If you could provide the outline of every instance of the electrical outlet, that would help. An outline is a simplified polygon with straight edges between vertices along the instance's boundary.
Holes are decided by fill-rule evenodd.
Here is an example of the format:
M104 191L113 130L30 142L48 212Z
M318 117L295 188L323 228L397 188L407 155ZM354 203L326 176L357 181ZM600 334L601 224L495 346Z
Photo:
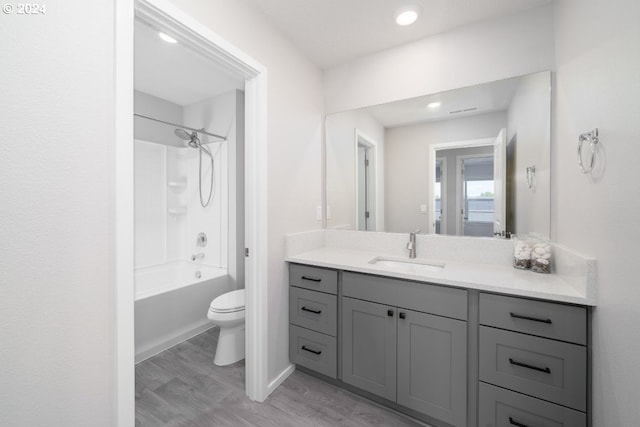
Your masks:
M322 206L318 205L317 207L316 214L316 219L317 221L321 221L322 219Z

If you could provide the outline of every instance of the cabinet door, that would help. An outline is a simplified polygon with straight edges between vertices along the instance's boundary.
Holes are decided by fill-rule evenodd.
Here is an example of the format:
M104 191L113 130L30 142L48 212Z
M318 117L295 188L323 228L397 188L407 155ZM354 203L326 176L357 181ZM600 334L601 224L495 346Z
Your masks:
M393 307L383 305L350 298L343 298L342 349L343 374L342 381L392 401L396 400L396 321L397 310Z
M455 426L465 426L467 421L466 411L467 403L467 323L462 321L398 308L398 366L397 403Z

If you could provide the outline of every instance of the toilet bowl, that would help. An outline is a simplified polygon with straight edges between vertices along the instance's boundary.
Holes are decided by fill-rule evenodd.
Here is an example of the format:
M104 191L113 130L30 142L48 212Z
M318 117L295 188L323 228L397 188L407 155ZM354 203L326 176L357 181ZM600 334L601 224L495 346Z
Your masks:
M229 292L219 296L211 302L207 318L220 327L220 331L214 361L214 365L223 366L232 364L245 358L245 289L241 289Z

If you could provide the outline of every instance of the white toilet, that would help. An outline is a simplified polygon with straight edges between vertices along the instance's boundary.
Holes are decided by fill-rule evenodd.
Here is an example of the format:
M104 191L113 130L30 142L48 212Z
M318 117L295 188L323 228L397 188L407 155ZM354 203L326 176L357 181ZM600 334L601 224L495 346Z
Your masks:
M245 358L245 289L240 289L234 291L228 292L219 296L213 300L210 306L207 317L215 324L221 327L214 360L214 365L223 366L232 364Z

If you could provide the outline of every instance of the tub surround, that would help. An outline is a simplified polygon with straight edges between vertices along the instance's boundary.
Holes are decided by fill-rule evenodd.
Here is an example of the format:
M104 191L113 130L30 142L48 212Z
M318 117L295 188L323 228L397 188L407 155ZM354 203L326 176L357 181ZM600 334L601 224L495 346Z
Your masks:
M512 267L513 241L504 239L455 237L432 235L417 235L417 259L446 264L441 271L417 274L398 271L392 267L379 266L369 263L375 257L408 258L406 247L409 234L364 232L339 230L315 230L307 232L288 234L286 238L286 261L290 262L439 284L456 287L590 306L596 306L596 259L582 256L562 246L553 244L553 261L552 274L540 274L529 271L518 270Z

